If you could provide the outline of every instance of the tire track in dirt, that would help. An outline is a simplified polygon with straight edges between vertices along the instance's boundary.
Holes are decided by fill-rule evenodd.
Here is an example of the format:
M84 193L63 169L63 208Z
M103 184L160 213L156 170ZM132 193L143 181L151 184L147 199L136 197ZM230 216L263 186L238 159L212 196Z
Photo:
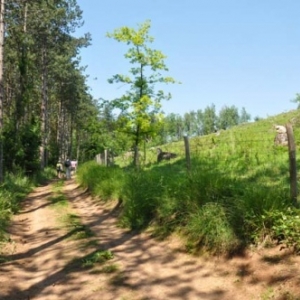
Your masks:
M219 300L262 299L262 295L274 287L281 287L282 291L289 290L299 293L300 277L299 269L300 261L287 256L284 264L279 260L277 264L270 266L270 262L261 258L266 257L255 252L251 256L236 258L231 260L196 258L184 253L179 243L171 239L159 243L145 234L135 234L117 227L118 204L95 201L72 180L65 182L64 190L76 215L81 216L81 222L87 226L94 232L94 236L83 240L70 239L75 232L58 227L56 211L50 208L47 198L52 194L51 185L38 188L26 198L22 212L14 217L10 231L13 242L5 249L11 260L0 265L0 300L7 300L130 300L186 300ZM92 268L83 268L79 262L97 250L111 250L115 256L109 263L116 272L108 273L103 271L103 264L96 265Z

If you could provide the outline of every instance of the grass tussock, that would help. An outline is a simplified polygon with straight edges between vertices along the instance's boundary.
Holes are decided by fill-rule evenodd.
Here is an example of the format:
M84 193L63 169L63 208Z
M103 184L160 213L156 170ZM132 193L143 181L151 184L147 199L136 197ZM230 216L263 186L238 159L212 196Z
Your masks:
M107 250L97 250L92 253L88 255L82 259L82 266L85 267L92 267L96 264L102 264L109 260L113 259L114 258L114 254L111 251ZM107 273L109 273L109 268L107 265ZM111 267L111 271L113 272L114 267Z

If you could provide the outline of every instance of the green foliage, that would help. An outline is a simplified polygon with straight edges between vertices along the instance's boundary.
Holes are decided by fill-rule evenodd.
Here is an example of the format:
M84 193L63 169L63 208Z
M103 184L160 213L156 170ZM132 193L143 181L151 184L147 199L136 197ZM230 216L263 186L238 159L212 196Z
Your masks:
M214 132L217 130L225 130L233 127L239 124L250 122L251 116L246 111L244 107L239 114L238 108L234 106L229 107L223 106L217 115L215 104L206 107L203 111L200 109L196 111L192 111L185 113L182 117L181 115L172 113L165 116L159 137L155 137L158 145L161 138L161 144L167 143L171 141L178 141L182 139L185 134L190 137L197 136L203 136Z
M5 207L8 206L2 199L7 196L5 193L1 192L0 195L0 244L4 239L5 241L6 235L5 228L6 228L9 222L11 215L11 211Z
M243 107L242 106L241 112L239 116L239 124L245 123L250 121L251 119L251 115L248 113L247 113L245 108Z
M24 172L29 175L31 175L36 172L40 168L39 161L39 154L40 138L38 126L33 118L31 123L24 126L19 129L15 135L15 126L9 126L5 127L4 133L4 156L5 168L9 170L20 170Z
M239 124L239 115L237 107L233 106L229 107L225 106L223 107L222 107L219 113L218 122L218 128L221 129L227 129L234 126Z
M132 171L127 173L126 180L123 193L124 207L123 213L121 219L121 223L123 226L130 227L133 229L139 229L143 228L148 225L153 218L157 204L157 198L160 194L160 191L162 187L162 181L158 182L157 181L158 178L153 173L149 173L141 171Z
M149 35L150 25L151 25L149 20L138 26L137 30L127 27L122 27L106 35L110 38L112 38L119 42L124 42L130 47L125 56L133 66L130 70L130 76L118 74L107 80L111 83L120 83L129 84L129 89L126 94L112 101L113 106L120 109L121 113L118 119L119 123L118 126L121 131L127 133L128 137L131 141L135 148L134 164L138 166L138 147L143 139L150 137L154 137L158 132L162 118L160 111L161 107L161 101L170 99L171 96L166 94L161 90L156 91L155 85L165 83L175 83L174 79L160 74L161 71L168 71L164 61L166 57L161 51L152 49L147 45L152 43L154 39Z
M300 210L296 208L292 207L288 207L287 209L281 210L276 210L265 212L267 213L261 216L261 217L265 227L268 228L270 235L275 239L281 244L286 247L290 248L296 252L300 254Z
M56 171L55 169L50 167L47 167L43 170L39 170L39 171L29 175L30 180L34 185L45 184L55 177L56 177Z
M90 159L104 147L103 143L98 142L101 130L97 126L99 109L96 102L88 92L85 71L80 65L79 48L89 46L90 35L86 34L81 37L75 37L73 33L78 28L82 26L82 12L76 1L59 0L57 1L10 1L6 3L5 9L4 78L3 86L10 92L6 94L3 110L3 126L4 140L3 144L4 162L4 172L15 172L21 170L31 175L50 164L55 164L57 159L68 155L77 160L78 148L82 159Z
M300 107L300 94L298 93L297 92L295 99L292 100L292 102L293 102L299 105L298 106L297 108L299 109Z
M105 262L114 258L114 254L111 251L107 250L97 250L92 253L84 258L83 260L82 258L82 266L85 267L93 267L96 263L101 264L105 263Z
M185 231L188 237L189 243L194 243L194 249L199 247L212 253L222 254L226 254L234 251L238 248L239 242L236 236L229 219L228 220L228 215L224 207L218 203L211 202L204 205L197 211L192 213L188 221Z
M171 113L164 118L163 127L164 130L163 135L163 141L168 142L181 140L183 137L185 132L185 128L184 127L188 125L186 123L185 125L181 116L177 114ZM189 135L188 128L186 128L187 132ZM187 120L187 115L186 118Z
M204 134L208 134L214 132L217 127L217 120L216 109L214 104L213 104L210 106L206 107L203 113L203 132Z
M124 183L125 174L122 170L116 167L108 168L100 165L93 161L82 164L78 169L76 179L83 187L88 189L92 194L99 196L102 200L115 199L121 199Z
M284 124L290 120L294 120L294 132L296 141L300 140L300 132L297 121L297 113L293 112L253 123L233 127L217 135L213 134L190 139L191 159L191 171L186 169L183 142L170 143L160 146L165 150L177 153L178 157L174 160L156 163L156 157L153 153L153 149L147 151L147 156L144 167L138 171L129 167L117 168L105 168L98 166L94 163L85 164L86 170L84 174L84 180L94 186L95 177L98 189L97 193L101 193L101 185L105 186L105 180L100 180L104 175L112 181L115 172L120 175L118 191L122 202L120 218L120 224L133 229L143 229L150 226L154 235L163 239L173 232L181 232L186 239L189 250L193 252L204 250L217 254L233 253L250 244L260 244L269 237L273 240L280 238L282 243L286 246L293 247L297 252L299 248L299 210L289 208L292 204L290 196L288 154L287 147L275 147L273 142L275 133L273 128L274 124Z

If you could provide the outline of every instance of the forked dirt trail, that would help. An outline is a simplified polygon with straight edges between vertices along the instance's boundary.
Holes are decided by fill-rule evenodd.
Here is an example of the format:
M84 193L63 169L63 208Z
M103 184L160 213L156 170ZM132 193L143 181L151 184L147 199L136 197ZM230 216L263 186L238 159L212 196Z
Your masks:
M10 231L12 241L6 246L4 256L8 260L0 265L0 300L150 300L165 300L170 299L179 300L201 300L280 299L300 299L300 258L276 249L271 249L250 253L245 256L228 260L217 258L212 259L198 258L185 254L180 243L172 239L161 242L155 241L146 233L137 235L116 227L116 219L118 212L118 203L110 205L95 201L72 180L65 182L64 191L75 214L81 218L81 222L95 234L84 239L74 239L72 230L60 227L57 218L57 211L51 207L49 198L53 192L51 184L38 188L27 197L22 211L14 217ZM90 255L100 250L112 251L114 257L104 263L97 263L88 268L82 265Z

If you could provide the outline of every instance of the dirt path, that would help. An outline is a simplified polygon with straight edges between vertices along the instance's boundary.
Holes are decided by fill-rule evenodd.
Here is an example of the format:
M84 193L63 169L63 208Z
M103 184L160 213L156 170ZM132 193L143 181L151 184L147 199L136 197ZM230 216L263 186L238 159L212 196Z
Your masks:
M136 235L115 226L119 206L115 203L109 205L93 201L89 195L81 189L72 180L65 183L64 192L70 201L72 212L80 217L83 224L95 234L84 239L73 239L75 229L60 228L57 218L57 211L50 206L49 198L53 192L51 185L37 188L25 201L23 210L13 220L10 231L11 239L5 250L8 261L0 265L0 300L7 300L148 300L164 300L168 299L205 300L276 299L289 300L300 299L300 258L275 249L264 250L260 252L250 253L245 257L235 258L230 260L195 258L184 253L180 244L173 239L162 242L157 242L146 234ZM115 256L111 260L96 264L89 268L82 265L99 250L110 251Z

